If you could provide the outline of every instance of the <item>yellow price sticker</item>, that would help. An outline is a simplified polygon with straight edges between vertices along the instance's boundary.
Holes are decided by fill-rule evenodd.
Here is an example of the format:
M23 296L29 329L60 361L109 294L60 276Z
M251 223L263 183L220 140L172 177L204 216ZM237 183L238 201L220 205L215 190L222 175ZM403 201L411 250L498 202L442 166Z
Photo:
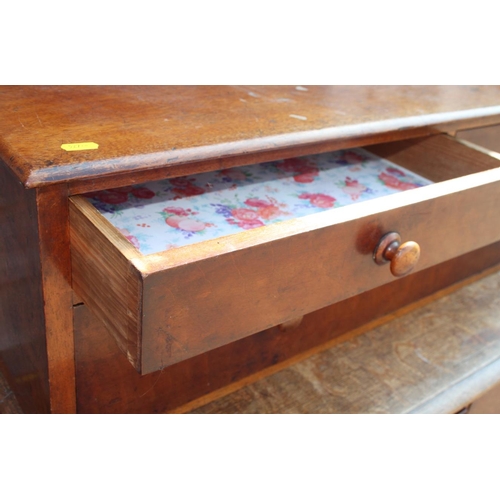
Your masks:
M66 151L78 151L91 150L98 149L99 145L97 143L93 142L83 142L81 143L75 143L63 144L62 143L61 148Z

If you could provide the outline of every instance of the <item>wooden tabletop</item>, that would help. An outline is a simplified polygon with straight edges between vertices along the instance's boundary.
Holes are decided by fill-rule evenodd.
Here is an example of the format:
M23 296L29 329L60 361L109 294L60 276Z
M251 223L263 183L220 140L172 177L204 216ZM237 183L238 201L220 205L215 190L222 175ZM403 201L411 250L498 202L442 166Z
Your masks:
M100 177L223 159L247 157L247 161L273 159L273 155L294 156L336 148L369 144L435 132L500 123L500 86L200 86L2 86L0 90L0 158L14 171L26 187L33 187L67 181L96 179ZM60 148L65 144L78 145L89 142L97 144L99 148L69 151Z

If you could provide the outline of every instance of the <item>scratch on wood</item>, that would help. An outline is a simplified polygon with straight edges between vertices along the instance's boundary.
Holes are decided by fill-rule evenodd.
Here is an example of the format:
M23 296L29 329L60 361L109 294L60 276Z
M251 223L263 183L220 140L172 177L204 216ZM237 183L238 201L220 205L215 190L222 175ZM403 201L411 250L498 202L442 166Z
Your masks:
M5 401L11 396L12 396L13 393L10 389L1 400L0 398L0 404L1 404Z
M236 271L240 277L243 281L244 283L244 277L241 272L241 271L237 265L235 261L235 255L233 254L231 254L231 262L236 270Z
M416 349L415 350L415 354L423 361L429 364L434 364L421 353L419 348L418 348Z
M274 245L271 245L270 249L272 258L271 267L270 273L275 271L277 266L276 265L276 250Z
M154 389L155 386L159 380L163 372L164 368L161 368L156 379L149 389L139 396L141 398Z
M160 352L162 352L162 358L164 353L167 358L172 358L172 351L175 344L178 349L183 352L187 352L188 350L177 338L167 331L162 327L161 327L156 330L158 340L160 341L160 343L163 338L164 345L164 349ZM162 360L162 365L164 364Z
M201 274L204 280L205 280L210 284L212 288L216 288L215 287L213 283L209 278L203 269L203 268L199 262L196 262L196 266Z

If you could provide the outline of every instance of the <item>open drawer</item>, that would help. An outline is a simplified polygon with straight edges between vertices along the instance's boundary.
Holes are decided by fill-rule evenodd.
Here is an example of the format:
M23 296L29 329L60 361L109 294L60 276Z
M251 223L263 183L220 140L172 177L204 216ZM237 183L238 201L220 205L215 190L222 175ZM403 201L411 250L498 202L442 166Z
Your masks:
M146 374L329 305L396 279L391 272L404 275L413 265L415 272L500 240L500 161L485 153L471 148L447 136L438 136L365 147L368 156L374 154L396 164L391 167L397 193L361 202L365 186L344 190L356 203L336 208L331 195L314 199L321 211L265 225L250 224L246 230L153 253L141 252L133 235L121 231L101 213L89 197L77 196L70 199L71 233L74 290L103 322L138 371ZM380 257L379 241L389 232L398 232L404 241L413 240L420 246L420 260L408 264L394 246L384 256L393 260L388 267L374 263L374 251ZM301 207L314 201L308 186L316 171L306 162L298 173L292 160L280 170L289 176L299 176ZM196 233L196 224L182 227L183 216L171 208L164 214L166 225L185 232ZM409 190L408 179L404 182L404 168L433 183ZM138 197L148 198L146 186L114 190L125 201L133 189ZM267 206L253 197L247 208L256 211ZM403 272L396 272L395 259L402 261ZM186 179L170 184L181 188ZM348 169L357 167L347 161ZM410 259L416 256L412 249Z

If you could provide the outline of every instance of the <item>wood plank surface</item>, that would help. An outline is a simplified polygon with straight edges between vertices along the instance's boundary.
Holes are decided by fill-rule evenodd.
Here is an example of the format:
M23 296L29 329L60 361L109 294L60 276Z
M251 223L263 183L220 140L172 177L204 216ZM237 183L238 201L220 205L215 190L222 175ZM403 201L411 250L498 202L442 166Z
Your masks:
M199 414L228 413L367 413L456 412L500 381L500 271L485 278L406 314L396 316L394 320L362 334L353 337L311 357L192 411Z
M138 182L146 178L139 171L167 177L169 169L181 166L184 173L220 168L353 146L371 144L496 123L500 121L500 86L174 86L5 86L0 89L0 157L28 187L67 181L86 181L86 191L98 180L94 188L103 188L106 177L126 173L121 182ZM61 144L95 142L99 149L71 151L61 150ZM178 169L174 175L182 175Z

